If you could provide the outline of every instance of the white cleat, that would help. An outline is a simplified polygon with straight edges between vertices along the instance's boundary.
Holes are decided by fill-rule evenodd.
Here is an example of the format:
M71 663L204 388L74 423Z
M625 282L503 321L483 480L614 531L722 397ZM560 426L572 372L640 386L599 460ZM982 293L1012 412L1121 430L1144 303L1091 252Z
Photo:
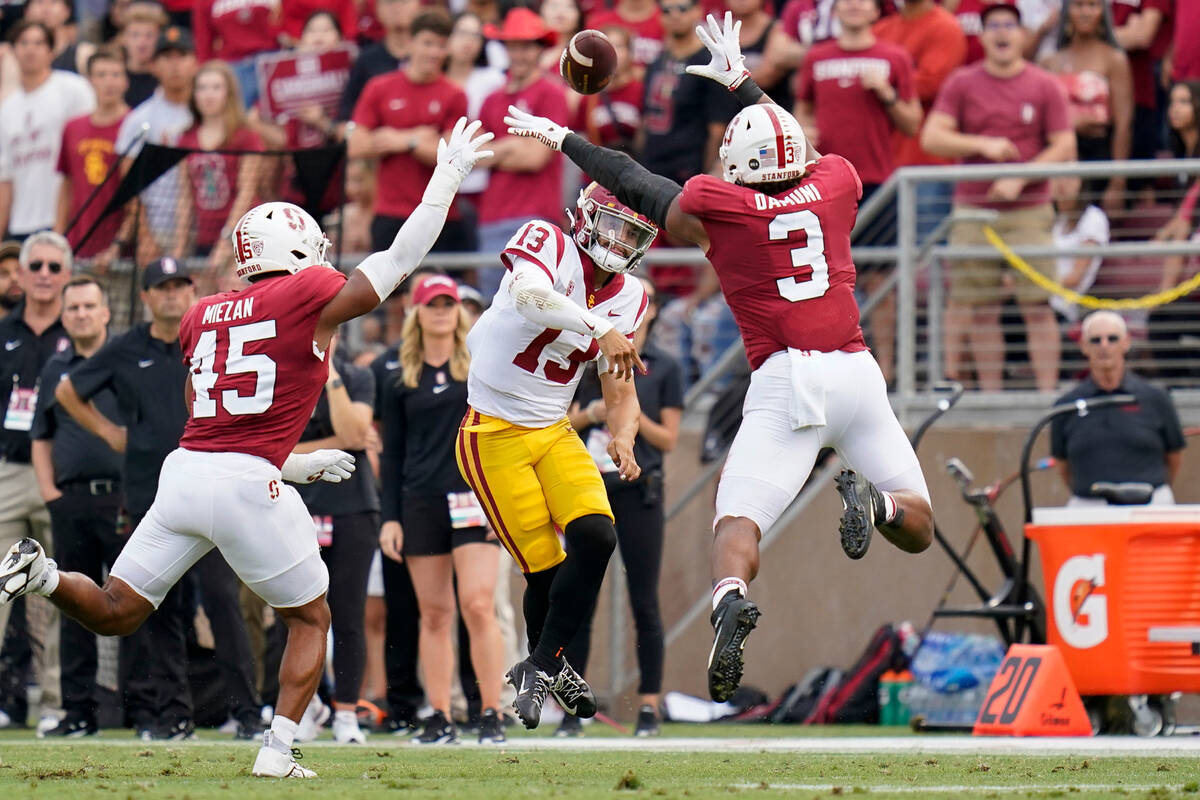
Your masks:
M313 778L317 777L315 772L299 765L295 759L299 754L297 749L284 750L274 743L270 731L266 731L263 736L263 744L256 758L252 771L252 775L259 777L292 778Z
M0 563L0 607L21 596L31 593L40 593L53 576L56 589L57 583L57 566L52 559L47 558L40 543L30 538L23 538L13 545Z
M366 744L366 735L361 729L356 719L351 721L346 721L340 720L335 716L332 727L333 737L336 743L341 744Z
M303 715L298 725L295 740L299 742L313 741L317 738L322 727L329 719L332 713L331 709L321 701L318 695L314 694Z

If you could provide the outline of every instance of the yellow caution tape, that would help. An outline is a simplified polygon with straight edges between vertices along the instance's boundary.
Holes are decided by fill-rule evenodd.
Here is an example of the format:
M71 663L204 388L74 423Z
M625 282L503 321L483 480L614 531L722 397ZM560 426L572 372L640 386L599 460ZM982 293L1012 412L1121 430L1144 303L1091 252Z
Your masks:
M1021 273L1039 287L1070 302L1087 308L1098 309L1142 309L1155 307L1173 302L1200 287L1200 273L1170 289L1136 298L1118 299L1106 299L1078 293L1041 274L1010 249L996 232L990 226L984 225L983 231L990 244L998 250L1012 267Z

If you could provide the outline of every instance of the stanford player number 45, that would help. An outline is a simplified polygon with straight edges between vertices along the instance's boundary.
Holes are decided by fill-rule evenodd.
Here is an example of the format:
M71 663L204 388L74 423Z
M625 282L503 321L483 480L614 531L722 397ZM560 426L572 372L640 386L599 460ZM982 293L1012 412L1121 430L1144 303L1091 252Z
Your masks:
M192 387L194 394L192 412L194 418L209 418L217 416L217 400L210 395L220 375L255 374L255 392L251 395L242 395L235 389L227 389L221 392L220 401L226 412L233 416L261 414L267 410L273 402L276 379L276 362L264 353L244 353L245 346L249 343L276 338L276 320L266 320L227 328L228 343L226 348L221 348L219 340L220 331L212 329L204 330L197 340L193 355ZM219 349L226 350L222 373L218 373L215 368Z
M789 250L793 266L798 269L811 268L811 274L807 281L795 276L776 280L780 296L792 302L814 299L825 294L829 288L829 268L824 252L824 236L818 216L810 210L800 211L780 214L771 220L768 227L769 237L772 241L788 239L793 232L802 231L806 234L806 245Z

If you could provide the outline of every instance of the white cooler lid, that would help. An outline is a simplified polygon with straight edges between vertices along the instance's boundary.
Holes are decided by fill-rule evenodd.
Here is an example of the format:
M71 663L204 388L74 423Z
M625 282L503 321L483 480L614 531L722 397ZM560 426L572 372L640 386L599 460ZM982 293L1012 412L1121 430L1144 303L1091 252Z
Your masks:
M1200 522L1200 505L1172 505L1064 507L1034 508L1032 514L1032 520L1034 525L1088 525L1117 524L1135 522Z

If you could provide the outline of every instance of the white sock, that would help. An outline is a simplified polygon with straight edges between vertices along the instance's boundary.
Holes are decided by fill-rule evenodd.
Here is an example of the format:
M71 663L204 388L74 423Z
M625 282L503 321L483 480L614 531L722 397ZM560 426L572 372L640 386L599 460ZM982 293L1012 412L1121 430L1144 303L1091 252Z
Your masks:
M713 597L712 602L714 611L724 596L731 591L736 591L740 593L742 597L746 597L748 593L746 582L739 578L733 577L727 577L718 582L713 590Z
M893 496L888 492L880 490L880 493L884 500L885 507L884 524L892 522L896 517L898 506Z
M58 588L59 582L59 574L56 563L53 559L46 559L42 582L40 587L34 593L48 597Z
M272 741L282 749L290 752L293 745L295 736L298 728L298 723L289 719L276 714L272 720L270 731L272 735Z
M350 726L352 724L357 726L358 720L356 712L350 709L335 710L335 722Z

